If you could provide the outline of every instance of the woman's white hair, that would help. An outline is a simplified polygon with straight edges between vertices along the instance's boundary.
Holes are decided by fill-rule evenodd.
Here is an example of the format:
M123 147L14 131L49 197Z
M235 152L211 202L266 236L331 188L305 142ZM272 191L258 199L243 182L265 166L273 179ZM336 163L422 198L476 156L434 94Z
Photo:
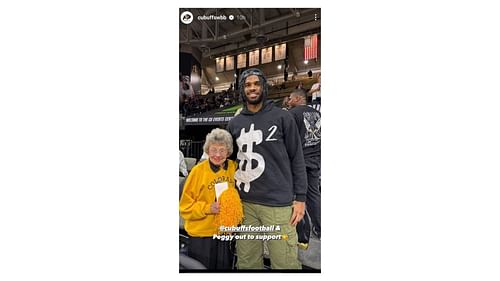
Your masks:
M233 140L231 134L227 131L223 129L215 128L208 134L207 134L205 143L203 147L204 152L208 154L208 150L211 145L214 144L221 144L225 145L228 150L228 155L231 155L233 151Z

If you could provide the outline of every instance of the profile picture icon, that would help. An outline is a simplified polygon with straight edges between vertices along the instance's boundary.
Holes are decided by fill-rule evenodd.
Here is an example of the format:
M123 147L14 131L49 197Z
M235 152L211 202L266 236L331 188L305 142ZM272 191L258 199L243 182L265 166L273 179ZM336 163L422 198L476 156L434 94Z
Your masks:
M193 20L193 14L189 11L183 11L185 12L181 13L180 18L181 22L185 24L190 24Z

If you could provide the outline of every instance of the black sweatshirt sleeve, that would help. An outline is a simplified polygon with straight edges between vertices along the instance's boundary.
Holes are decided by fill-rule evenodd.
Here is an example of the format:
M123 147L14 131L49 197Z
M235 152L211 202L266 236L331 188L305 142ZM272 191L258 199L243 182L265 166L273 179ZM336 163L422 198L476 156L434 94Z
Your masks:
M305 202L306 198L307 186L307 179L306 170L303 153L301 140L299 135L297 126L294 119L291 114L287 112L283 117L284 137L283 137L288 155L291 163L291 167L293 180L294 192L296 201Z

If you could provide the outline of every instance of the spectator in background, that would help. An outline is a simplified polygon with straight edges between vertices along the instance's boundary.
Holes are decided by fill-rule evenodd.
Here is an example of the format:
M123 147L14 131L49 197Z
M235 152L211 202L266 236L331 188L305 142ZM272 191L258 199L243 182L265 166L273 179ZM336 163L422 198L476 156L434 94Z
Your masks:
M180 98L179 109L179 113L180 113L185 116L186 114L187 116L187 97L183 95L181 95Z
M306 92L302 90L294 90L290 95L288 103L290 108L289 112L293 115L297 125L302 144L307 176L307 188L306 205L308 213L310 216L313 227L313 232L319 239L321 236L321 200L319 182L321 162L321 116L320 112L313 108L306 105Z
M208 105L209 107L207 100L208 99L202 99L202 102L200 106L201 112L205 112L208 111Z
M192 110L192 106L193 102L191 97L186 97L183 103L183 112L186 116L190 114L191 114Z
M190 83L189 80L189 76L184 76L182 80L181 89L181 94L182 94L188 97L194 97L195 95L193 88Z
M282 109L287 110L289 109L288 100L289 102L289 97L287 96L288 97L284 97L282 103Z

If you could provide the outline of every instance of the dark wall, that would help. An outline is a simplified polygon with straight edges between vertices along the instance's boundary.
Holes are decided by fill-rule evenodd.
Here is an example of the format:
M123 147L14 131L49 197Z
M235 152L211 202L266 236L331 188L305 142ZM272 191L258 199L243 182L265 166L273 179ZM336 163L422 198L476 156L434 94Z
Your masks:
M199 70L200 68L201 70L201 65L192 54L188 53L180 52L179 55L179 63L180 61L179 68L179 72L183 75L191 76L191 72L192 68L193 65L197 65Z

